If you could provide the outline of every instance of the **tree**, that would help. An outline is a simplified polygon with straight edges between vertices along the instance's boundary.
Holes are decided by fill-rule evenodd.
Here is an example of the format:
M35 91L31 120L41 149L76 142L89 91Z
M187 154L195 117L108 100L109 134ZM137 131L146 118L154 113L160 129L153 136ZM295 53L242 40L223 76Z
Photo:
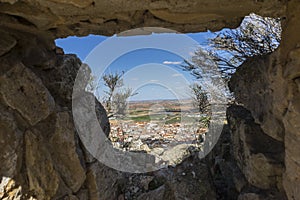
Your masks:
M200 113L204 113L207 112L208 106L209 108L209 103L207 93L203 90L201 85L197 83L195 83L191 85L190 88L192 92L193 105L195 106Z
M123 82L122 78L121 78L124 72L121 74L117 72L113 73L104 74L102 77L103 81L104 81L104 85L108 88L108 91L105 91L106 95L106 99L104 100L105 106L107 110L108 113L111 113L112 109L112 98L116 89L123 86Z
M280 19L276 19L268 17L262 17L252 13L248 16L245 17L240 26L236 29L225 29L217 33L209 42L209 46L205 49L197 49L192 57L191 61L185 60L184 64L180 66L185 70L189 71L198 79L202 78L203 74L217 75L217 71L221 73L223 78L227 81L235 71L237 67L241 65L245 60L253 56L264 55L271 53L279 46L281 38L281 26Z
M118 92L113 95L112 106L115 115L119 115L124 116L126 113L126 109L128 105L127 100L130 97L134 95L132 89L130 88L126 88L121 91Z
M105 91L106 95L104 102L106 108L109 115L108 117L111 117L115 115L124 115L126 114L127 102L128 98L132 96L137 94L138 93L133 93L133 89L124 87L123 79L122 77L124 73L124 72L120 73L114 72L116 73L110 73L103 75L102 80L103 78L104 84L108 89L108 91Z
M280 20L279 18L262 17L258 15L252 13L244 18L239 28L235 29L228 29L217 33L215 37L210 40L210 45L212 48L206 51L217 64L221 72L226 76L230 76L234 72L236 68L240 65L247 59L251 57L260 55L264 55L268 54L272 52L279 46L281 39L281 32L282 32Z

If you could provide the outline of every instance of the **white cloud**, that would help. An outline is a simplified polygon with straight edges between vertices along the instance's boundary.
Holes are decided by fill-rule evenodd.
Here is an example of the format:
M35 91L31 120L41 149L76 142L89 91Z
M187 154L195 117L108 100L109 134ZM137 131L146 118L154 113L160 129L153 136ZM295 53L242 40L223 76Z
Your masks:
M154 80L150 80L150 82L159 82L159 80L158 80L152 79Z
M175 65L180 64L183 62L181 61L164 61L163 64L171 65Z
M172 74L172 77L178 77L183 75L179 73L174 73L176 74Z

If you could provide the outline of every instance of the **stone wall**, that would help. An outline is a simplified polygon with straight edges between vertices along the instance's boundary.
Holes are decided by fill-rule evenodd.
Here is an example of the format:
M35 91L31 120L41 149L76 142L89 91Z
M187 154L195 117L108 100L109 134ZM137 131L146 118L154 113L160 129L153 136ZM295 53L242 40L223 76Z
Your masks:
M122 199L124 184L129 181L128 177L95 161L83 148L74 128L71 111L71 96L74 79L81 62L75 55L65 55L53 43L54 38L74 35L83 36L91 33L106 35L111 35L130 28L148 26L159 26L185 32L191 32L207 30L218 30L224 27L237 27L244 16L252 12L266 16L283 17L283 32L281 46L277 51L270 55L249 60L242 66L232 78L230 86L241 106L228 109L228 117L231 136L222 144L223 148L216 147L214 154L219 156L211 166L217 166L211 173L217 175L214 171L226 171L229 176L223 185L227 185L227 193L231 193L234 198L245 199L299 199L300 195L300 70L300 39L298 35L300 28L300 4L297 0L285 1L212 1L207 0L199 1L194 0L182 1L173 0L167 1L105 1L47 0L37 1L0 0L0 110L0 199L100 199ZM210 199L215 198L214 189L210 181L206 163L192 159L175 169L164 172L162 184L144 191L140 199L146 198L154 194L163 196L171 194L176 199L189 198L175 192L180 182L183 188L188 186L189 178L179 176L192 165L201 174L207 174L200 179L209 178L202 184L193 181L193 189L199 187L196 194ZM99 111L98 118L103 129L108 134L109 126L105 112L101 104L97 103ZM231 152L226 154L228 147Z
M98 177L88 175L94 171L98 173L99 169L94 170L94 164L89 161L76 133L72 119L71 106L72 90L75 77L82 62L74 55L56 55L56 49L50 49L37 42L37 38L31 35L27 35L27 46L17 43L10 52L5 52L1 58L0 96L1 106L0 136L1 140L0 150L1 154L0 158L1 162L0 174L1 180L0 199L7 199L31 198L38 199L57 199L63 198L76 199L75 195L83 199L88 199L89 191L86 187ZM105 110L101 105L98 109L103 130L109 133L109 125ZM32 60L26 56L34 56Z
M220 140L207 159L210 164L217 192L222 198L219 199L254 199L265 200L286 199L286 195L283 188L282 179L284 168L284 146L283 142L277 141L263 131L259 124L255 123L250 111L239 105L231 105L227 110L228 125L224 126L224 127Z
M263 57L257 57L249 60L240 67L232 78L229 84L230 88L234 93L237 101L250 111L255 120L261 127L264 133L283 144L285 148L284 153L284 161L282 177L282 185L287 195L288 199L299 199L300 189L299 178L300 165L299 161L300 143L299 139L300 129L300 91L299 84L300 72L299 49L300 39L296 34L300 29L299 12L295 11L300 8L300 4L295 1L290 1L287 6L286 18L283 21L283 32L281 44L278 50L270 55Z

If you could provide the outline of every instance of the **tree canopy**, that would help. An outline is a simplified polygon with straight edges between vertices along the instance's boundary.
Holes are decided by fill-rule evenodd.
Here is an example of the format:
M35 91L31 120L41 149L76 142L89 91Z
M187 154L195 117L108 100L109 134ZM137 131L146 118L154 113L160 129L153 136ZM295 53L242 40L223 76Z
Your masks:
M209 46L205 48L196 50L190 61L185 60L184 64L180 66L185 70L187 70L198 79L202 77L203 72L207 72L215 70L215 65L217 65L218 71L226 78L230 77L234 73L236 68L242 64L247 59L254 56L270 54L279 46L281 39L281 23L279 18L262 17L253 13L245 17L240 26L236 29L225 29L219 32L215 33L215 37L211 38L209 42Z

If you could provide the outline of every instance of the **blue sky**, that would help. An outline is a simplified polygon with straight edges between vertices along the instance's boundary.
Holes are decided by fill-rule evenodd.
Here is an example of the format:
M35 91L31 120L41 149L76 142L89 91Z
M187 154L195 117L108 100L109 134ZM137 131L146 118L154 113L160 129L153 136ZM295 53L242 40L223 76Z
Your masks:
M190 59L193 51L197 48L207 45L208 39L214 35L208 31L203 33L185 34L163 33L165 34L155 34L143 36L135 36L121 37L117 36L109 37L90 35L86 37L70 37L56 40L56 45L63 48L65 53L69 53L76 54L83 62L88 64L91 68L93 73L97 78L101 77L104 73L113 72L124 72L124 83L126 87L129 87L139 94L131 97L131 100L168 99L183 99L189 97L188 86L195 80L189 73L181 70L179 66L184 59ZM99 90L97 94L101 98L104 94L105 87L99 78Z
M65 53L71 53L75 54L82 60L84 60L89 53L100 43L107 39L109 37L97 35L90 35L85 37L81 37L71 36L66 38L56 39L56 45L63 48ZM201 44L202 45L207 45L207 40L214 35L210 32L202 32L200 33L193 33L185 34ZM134 39L134 36L130 36L133 37Z

